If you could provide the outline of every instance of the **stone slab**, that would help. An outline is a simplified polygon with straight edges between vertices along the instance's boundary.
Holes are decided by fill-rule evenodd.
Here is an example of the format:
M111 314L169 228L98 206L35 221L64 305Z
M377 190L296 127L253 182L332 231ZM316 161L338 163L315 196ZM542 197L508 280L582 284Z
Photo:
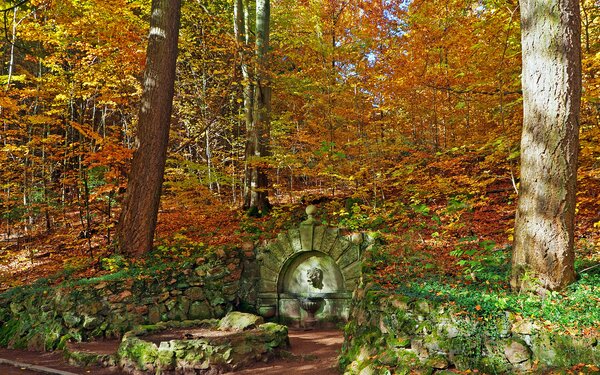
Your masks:
M359 248L357 245L353 245L348 248L341 256L337 262L340 268L344 269L351 264L355 262L359 261Z
M313 239L313 250L322 251L322 244L324 233L326 232L327 228L328 227L322 226L317 226L314 228Z
M320 251L325 252L323 253L329 254L334 244L339 236L339 229L335 228L327 228L324 233L323 236L320 247Z
M337 241L334 243L330 251L330 256L336 261L338 261L344 252L350 247L351 243L342 237L338 237Z
M290 229L292 230L288 230L288 235L290 242L290 244L294 252L299 252L303 251L302 246L300 234L300 230L296 229Z
M304 223L300 225L300 229L299 231L300 233L301 247L303 251L312 251L313 249L314 227L314 225L310 224L304 224Z
M359 260L348 265L344 268L342 268L342 273L343 275L346 280L354 278L357 278L361 276L362 264Z

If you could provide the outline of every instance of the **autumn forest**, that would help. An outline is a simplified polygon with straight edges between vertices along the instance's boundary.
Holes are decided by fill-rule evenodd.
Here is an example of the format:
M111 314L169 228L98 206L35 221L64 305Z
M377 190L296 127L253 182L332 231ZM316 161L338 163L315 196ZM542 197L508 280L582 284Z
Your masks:
M124 0L0 0L4 32L0 41L0 290L4 291L49 277L53 286L70 279L97 277L152 264L148 254L179 263L191 257L213 257L247 242L258 246L306 219L305 207L313 203L319 223L341 228L344 233L369 233L381 245L364 260L364 278L382 290L434 295L446 292L443 286L493 289L494 300L469 302L464 310L476 314L491 313L513 290L549 298L575 307L579 297L593 304L581 322L547 314L544 299L519 314L541 317L549 325L597 335L600 277L600 69L600 3L596 0L579 0L581 69L581 103L578 110L578 158L575 150L576 187L570 243L575 255L570 276L532 282L512 248L527 247L526 224L515 224L515 214L525 218L522 196L539 182L536 174L526 181L522 139L528 128L527 101L538 94L527 91L527 34L525 1L509 0L188 0L181 3L171 115L162 107L151 105L153 96L146 96L150 66L153 15L160 1ZM132 238L145 224L133 224L137 194L147 194L149 183L132 184L132 174L157 174L157 212L147 246L131 248ZM142 128L144 110L166 114L164 173L153 158L132 162L135 149L141 152L147 139L160 138ZM165 58L157 58L158 73L167 71ZM160 159L160 150L149 145L146 152ZM156 95L169 96L168 88L159 84Z

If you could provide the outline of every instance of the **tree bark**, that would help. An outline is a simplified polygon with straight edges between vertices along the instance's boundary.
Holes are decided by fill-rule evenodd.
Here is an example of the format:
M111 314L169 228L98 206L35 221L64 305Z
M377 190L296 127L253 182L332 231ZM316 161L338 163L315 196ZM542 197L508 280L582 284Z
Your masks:
M146 67L143 85L144 86L138 124L138 136L139 148L135 151L129 177L127 191L118 226L117 243L120 251L131 256L138 256L152 249L165 167L174 88L180 15L181 0L152 0L150 30L147 50Z
M524 120L521 144L521 179L515 229L511 286L518 290L544 289L549 290L560 289L575 280L574 261L574 224L578 149L579 115L581 92L580 19L578 0L520 0L521 14L523 70L522 78L524 111Z

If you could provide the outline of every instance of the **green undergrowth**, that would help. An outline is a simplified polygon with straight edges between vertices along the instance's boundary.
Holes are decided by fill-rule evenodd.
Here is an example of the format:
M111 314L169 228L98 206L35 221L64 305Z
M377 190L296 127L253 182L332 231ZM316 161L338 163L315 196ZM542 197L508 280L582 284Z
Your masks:
M378 266L392 262L384 249L377 252L378 260L370 260L370 268L366 268L365 279L379 289L416 298L422 298L453 305L466 313L475 315L481 320L491 319L506 311L542 322L549 329L572 331L574 333L589 332L600 327L600 268L590 268L586 262L577 262L578 270L586 270L578 275L578 280L560 292L548 292L544 295L529 293L516 293L511 290L509 284L510 248L493 251L493 258L478 259L477 273L440 274L435 270L408 278L405 273L381 273Z

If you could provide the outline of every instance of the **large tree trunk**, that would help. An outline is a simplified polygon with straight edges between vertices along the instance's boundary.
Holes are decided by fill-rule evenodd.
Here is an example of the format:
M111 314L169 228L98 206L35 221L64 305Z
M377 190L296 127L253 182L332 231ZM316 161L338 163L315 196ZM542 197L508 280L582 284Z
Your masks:
M541 288L551 290L557 290L574 281L574 224L580 100L581 93L580 26L579 4L577 0L520 0L521 12L523 71L522 78L524 106L524 120L521 144L521 179L515 228L511 286L516 290Z
M271 98L271 90L268 73L267 73L270 25L270 0L257 0L256 5L256 58L255 81L252 116L252 124L247 134L246 159L248 166L246 176L246 187L245 208L256 211L260 214L264 213L269 209L268 190L269 185L263 158L269 155Z
M141 106L139 114L138 133L139 146L134 155L128 182L127 192L119 222L117 240L120 251L133 256L138 256L152 249L166 160L174 88L181 0L152 0L151 20Z

